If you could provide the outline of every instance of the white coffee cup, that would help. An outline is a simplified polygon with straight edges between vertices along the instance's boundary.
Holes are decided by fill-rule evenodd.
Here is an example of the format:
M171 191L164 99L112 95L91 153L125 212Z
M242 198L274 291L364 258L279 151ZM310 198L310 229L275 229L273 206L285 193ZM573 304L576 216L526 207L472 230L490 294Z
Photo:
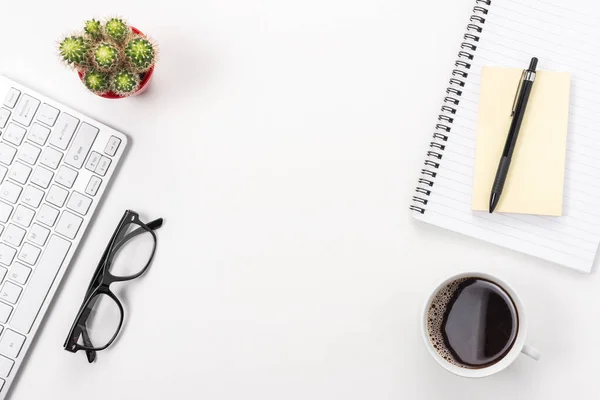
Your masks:
M428 299L423 310L421 325L422 334L425 344L431 355L441 366L450 372L463 377L476 378L489 376L501 371L513 363L520 353L525 354L538 361L541 355L536 349L525 344L527 328L527 321L523 306L515 291L505 282L495 277L485 273L477 272L467 272L458 274L448 278L435 287ZM513 346L504 357L492 365L482 368L474 369L461 367L449 362L442 357L433 346L430 340L427 328L427 315L433 299L439 290L456 280L470 277L485 279L494 283L501 287L510 297L513 301L516 308L519 320L518 325L518 331Z

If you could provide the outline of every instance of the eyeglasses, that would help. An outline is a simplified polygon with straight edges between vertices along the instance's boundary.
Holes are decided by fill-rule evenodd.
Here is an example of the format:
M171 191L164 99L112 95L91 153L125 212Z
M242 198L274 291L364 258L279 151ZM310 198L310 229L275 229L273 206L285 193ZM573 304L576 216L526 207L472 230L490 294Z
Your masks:
M88 287L86 294L65 342L64 346L65 350L75 353L80 350L84 350L90 363L96 359L97 352L108 348L116 339L121 329L124 319L124 310L120 301L110 289L111 283L130 281L143 275L150 265L155 254L157 239L154 231L162 226L163 218L157 219L147 224L140 221L138 214L128 209L124 214L111 238L95 271Z

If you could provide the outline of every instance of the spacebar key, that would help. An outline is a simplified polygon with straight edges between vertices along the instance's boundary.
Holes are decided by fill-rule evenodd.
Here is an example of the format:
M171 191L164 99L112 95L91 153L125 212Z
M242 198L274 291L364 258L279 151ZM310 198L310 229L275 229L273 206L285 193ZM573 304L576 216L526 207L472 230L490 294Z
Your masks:
M50 239L48 244L39 262L27 287L18 307L9 324L11 328L25 334L29 333L34 322L54 280L64 260L71 245L68 241L53 235Z

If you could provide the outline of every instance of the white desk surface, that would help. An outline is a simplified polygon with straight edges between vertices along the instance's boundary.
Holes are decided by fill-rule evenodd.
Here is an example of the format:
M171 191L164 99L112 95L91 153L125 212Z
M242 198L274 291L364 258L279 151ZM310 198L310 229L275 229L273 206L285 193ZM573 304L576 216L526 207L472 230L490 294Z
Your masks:
M597 272L586 275L414 221L407 210L425 149L474 0L312 0L98 1L54 0L30 2L2 2L0 72L128 133L133 144L66 278L14 387L10 400L201 399L213 400L398 399L591 399L600 396L598 364L600 357L600 282ZM420 340L419 315L428 290L442 277L468 268L486 271L508 280L520 294L530 317L529 342L544 354L539 363L521 356L512 367L497 376L475 381L454 377L434 363ZM118 342L89 366L84 355L65 352L62 345L92 273L108 239L126 207L136 210L146 219L164 216L156 259L148 274L124 290L128 321ZM149 92L139 98L111 101L88 95L74 74L58 62L54 43L87 17L115 13L128 17L131 23L154 37L161 46L160 60Z

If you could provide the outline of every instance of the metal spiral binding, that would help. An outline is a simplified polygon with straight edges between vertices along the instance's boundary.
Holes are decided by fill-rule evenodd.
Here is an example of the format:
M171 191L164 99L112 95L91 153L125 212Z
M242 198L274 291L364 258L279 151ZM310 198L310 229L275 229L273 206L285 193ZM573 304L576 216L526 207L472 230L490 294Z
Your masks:
M418 185L415 190L416 194L412 199L411 210L419 213L424 214L438 173L448 141L451 135L451 131L463 91L461 89L466 85L470 70L480 38L491 4L491 0L475 0L475 5L464 35L453 71L446 91L447 95L444 99L433 136L433 140L430 142L423 168L420 172L421 176L418 180Z

